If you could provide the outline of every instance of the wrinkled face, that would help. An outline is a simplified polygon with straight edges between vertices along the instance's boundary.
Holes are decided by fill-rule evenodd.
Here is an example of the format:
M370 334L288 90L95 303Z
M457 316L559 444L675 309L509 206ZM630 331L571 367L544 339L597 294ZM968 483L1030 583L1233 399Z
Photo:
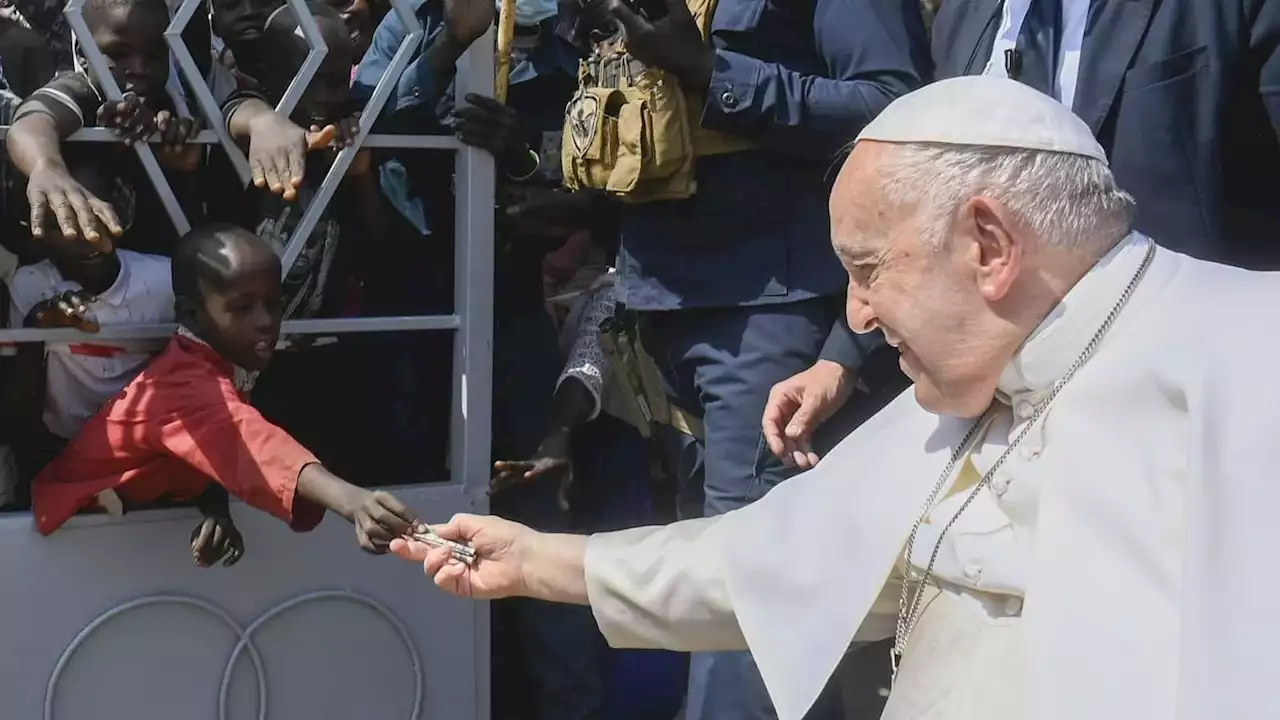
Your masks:
M842 170L832 194L830 208L834 247L849 275L847 317L856 333L882 329L889 343L901 352L900 366L914 383L917 402L930 411L964 417L978 416L989 404L1004 366L1021 342L1020 331L1001 316L1001 306L1021 266L1017 249L993 240L991 222L998 221L983 198L975 198L958 210L950 234L939 243L921 235L923 217L918 208L897 206L882 195L877 167L897 149L884 143L859 142Z
M272 357L280 332L283 306L278 258L272 252L235 252L241 249L236 247L229 259L231 269L222 281L200 280L201 298L194 309L193 330L221 356L236 365L251 371L263 369Z
M124 5L113 4L86 8L85 20L114 77L122 92L134 92L144 99L158 98L168 78L169 66L169 51L162 35L169 21L162 6L151 4Z

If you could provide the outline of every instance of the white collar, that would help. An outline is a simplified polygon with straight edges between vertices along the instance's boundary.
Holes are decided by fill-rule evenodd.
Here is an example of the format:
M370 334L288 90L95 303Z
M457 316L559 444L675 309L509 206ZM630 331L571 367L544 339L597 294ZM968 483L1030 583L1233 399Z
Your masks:
M997 399L1007 403L1012 399L1029 394L1034 397L1048 392L1078 358L1111 311L1143 261L1151 240L1134 231L1115 246L1085 274L1031 334L1002 372L997 387Z

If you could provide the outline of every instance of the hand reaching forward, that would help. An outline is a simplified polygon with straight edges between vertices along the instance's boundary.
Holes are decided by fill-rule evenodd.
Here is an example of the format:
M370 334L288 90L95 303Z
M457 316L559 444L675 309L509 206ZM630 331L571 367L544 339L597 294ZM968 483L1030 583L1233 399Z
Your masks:
M851 374L842 366L829 360L820 360L810 368L775 385L770 391L762 421L763 432L771 451L787 465L806 470L816 466L820 459L812 446L812 433L846 403L852 393L855 384Z
M339 128L335 125L330 125L313 132L306 131L273 111L256 116L250 124L248 158L254 186L281 195L287 202L296 199L298 189L302 183L305 170L305 154L311 151L329 147L339 135Z
M423 563L425 574L433 578L436 584L451 594L478 600L497 599L522 595L527 591L523 570L523 563L530 544L536 542L539 534L526 526L496 517L457 514L447 524L431 526L442 538L468 543L476 550L476 561L472 567L452 558L447 548L433 548L417 541L400 538L391 541L391 551L402 558Z

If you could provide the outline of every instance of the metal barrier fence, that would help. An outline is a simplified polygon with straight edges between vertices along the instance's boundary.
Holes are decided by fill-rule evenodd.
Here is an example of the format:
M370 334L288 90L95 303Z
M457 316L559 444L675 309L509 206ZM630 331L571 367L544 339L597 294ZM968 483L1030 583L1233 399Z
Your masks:
M455 152L455 308L451 315L290 320L283 323L282 334L305 335L400 331L450 330L455 332L450 459L452 479L439 487L454 487L470 498L475 512L487 512L486 492L490 465L490 427L492 384L492 316L495 171L492 156L445 136L370 135L375 121L422 38L423 30L408 0L391 0L392 8L409 31L374 90L360 118L360 133L353 145L339 152L326 176L307 206L282 255L283 272L287 274L357 153L362 147L451 150ZM184 0L164 33L187 90L193 94L207 128L193 142L220 145L244 183L250 180L247 158L228 134L220 108L181 35L200 7L202 0ZM168 337L174 325L114 325L92 335L69 329L0 329L0 342L54 342ZM304 0L286 0L295 11L311 51L277 107L286 117L306 89L328 50ZM493 32L477 42L459 62L454 89L459 99L471 92L492 97L494 84ZM92 73L109 100L120 100L121 93L81 14L85 0L70 0L64 11ZM135 150L179 233L191 228L148 143L134 143ZM477 612L477 694L483 717L488 715L488 613ZM105 128L85 128L71 135L71 142L120 142L120 138ZM0 127L0 139L9 128Z
M339 153L294 230L282 257L283 273L288 273L354 158L362 147L454 150L456 157L455 206L456 218L455 311L451 315L285 320L282 334L304 335L400 331L451 330L456 332L451 457L455 483L465 483L480 502L488 479L491 385L491 340L492 334L494 165L491 156L445 136L369 134L373 126L424 33L408 0L391 0L392 8L409 31L374 90L360 117L360 132L354 143ZM250 180L247 158L227 132L222 113L181 34L202 4L201 0L184 0L165 32L166 41L208 127L193 142L220 145L245 184ZM173 333L174 325L113 325L91 335L68 329L0 329L0 342L61 342L97 339L135 339L164 337ZM304 0L286 0L295 11L311 51L276 108L283 116L291 113L328 51ZM493 96L493 64L491 35L478 41L460 61L455 86L459 98L469 92ZM109 101L123 97L82 16L84 0L70 0L64 11L92 72ZM133 146L179 233L191 228L148 143L137 143ZM106 128L84 128L69 138L78 142L118 142L122 139ZM0 138L8 131L0 127Z

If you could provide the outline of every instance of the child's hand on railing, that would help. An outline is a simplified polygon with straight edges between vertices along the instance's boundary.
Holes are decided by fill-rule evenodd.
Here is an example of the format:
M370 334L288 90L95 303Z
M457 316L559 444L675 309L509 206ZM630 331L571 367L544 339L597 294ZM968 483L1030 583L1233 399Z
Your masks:
M74 328L84 332L97 333L100 328L98 322L88 317L88 306L96 298L81 290L70 290L51 297L37 304L29 311L24 323L26 327L43 329L62 328Z

